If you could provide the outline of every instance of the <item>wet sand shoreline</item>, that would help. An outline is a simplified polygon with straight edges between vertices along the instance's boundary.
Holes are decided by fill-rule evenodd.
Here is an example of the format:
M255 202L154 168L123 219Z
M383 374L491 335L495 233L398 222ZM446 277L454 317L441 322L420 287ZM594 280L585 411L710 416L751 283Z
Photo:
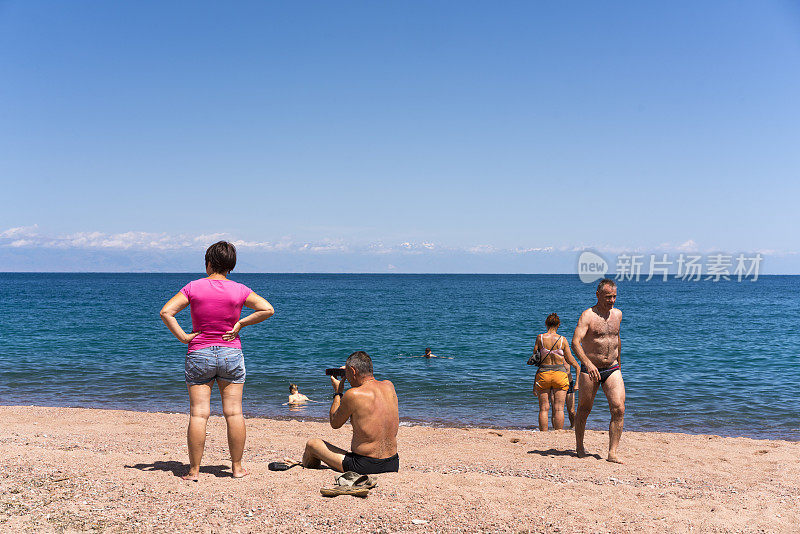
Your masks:
M211 417L200 482L190 484L179 479L186 467L186 415L93 409L0 406L0 530L58 531L287 532L351 531L370 532L540 532L692 532L790 532L800 521L800 468L797 461L800 442L649 432L625 432L620 448L625 465L606 463L607 432L587 431L587 450L601 456L578 460L574 454L574 433L567 431L541 433L525 430L415 426L402 426L399 435L401 472L379 475L379 484L366 499L320 497L319 488L332 482L333 471L295 468L285 472L268 472L267 463L288 456L298 457L307 438L321 437L343 447L349 443L349 425L335 431L324 422L249 418L245 465L251 474L243 480L231 479L223 418Z
M531 407L531 423L525 426L513 425L502 426L483 424L469 424L459 421L430 421L418 419L400 418L400 427L418 427L452 429L474 429L530 432L538 430L536 402L534 398ZM633 429L627 417L625 432L636 432L706 436L710 435L725 438L742 438L758 440L800 442L798 438L779 435L754 433L750 435L733 432L727 433L715 433L711 429L707 432L678 428L654 429ZM0 410L4 407L18 407L91 410L97 410L170 415L188 415L188 402L187 400L187 411L163 410L140 410L129 408L93 407L66 405L40 404L33 405L9 404L0 404ZM256 419L280 421L291 421L327 424L327 417L304 415L265 415L258 412L250 412L244 410L245 419ZM606 431L608 422L607 406L603 402L599 402L600 411L594 410L588 421L588 430ZM212 403L212 416L222 416L221 410L217 409ZM565 413L565 426L568 427L569 423ZM553 423L548 420L549 426Z

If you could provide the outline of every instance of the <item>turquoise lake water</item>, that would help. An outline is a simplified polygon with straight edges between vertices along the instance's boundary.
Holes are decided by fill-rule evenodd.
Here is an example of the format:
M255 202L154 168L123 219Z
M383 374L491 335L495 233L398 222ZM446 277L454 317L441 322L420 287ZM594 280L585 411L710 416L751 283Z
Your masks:
M580 312L594 303L594 286L583 284L573 275L394 275L234 274L230 278L245 284L275 305L276 316L242 331L247 370L245 412L255 416L326 419L331 388L323 368L341 365L348 354L361 348L373 357L377 377L392 379L398 392L402 420L409 423L535 428L538 409L532 391L535 368L524 365L547 314L557 312L563 321L559 332L570 339ZM800 409L795 399L800 381L800 332L800 276L762 276L755 282L695 282L683 281L619 282L617 306L622 310L623 372L627 390L626 430L667 431L800 440ZM188 402L183 376L184 346L172 337L158 316L161 305L198 274L92 274L0 273L0 404L96 407L149 411L187 412ZM325 402L292 411L285 405L288 382L296 382L308 397ZM599 392L588 428L606 429L610 418L604 396ZM409 358L428 346L446 359ZM191 325L188 309L177 316L187 332Z

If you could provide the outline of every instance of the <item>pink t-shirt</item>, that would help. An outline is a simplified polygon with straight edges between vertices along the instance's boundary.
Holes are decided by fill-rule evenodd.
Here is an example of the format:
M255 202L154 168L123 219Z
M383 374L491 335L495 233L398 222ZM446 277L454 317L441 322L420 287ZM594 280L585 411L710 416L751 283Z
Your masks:
M220 346L241 348L241 343L238 337L230 341L223 341L222 336L225 332L230 331L240 318L243 305L249 295L252 291L245 285L229 280L214 280L205 278L190 282L180 290L189 300L193 332L201 332L188 345L188 352L211 346Z

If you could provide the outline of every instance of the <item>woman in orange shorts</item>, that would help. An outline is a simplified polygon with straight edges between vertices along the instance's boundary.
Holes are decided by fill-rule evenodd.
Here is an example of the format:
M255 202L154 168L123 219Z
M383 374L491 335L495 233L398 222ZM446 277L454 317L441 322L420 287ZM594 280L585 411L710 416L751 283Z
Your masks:
M538 398L539 404L539 427L542 432L548 430L548 416L550 409L549 393L552 389L554 399L553 404L553 427L557 430L563 429L564 421L564 406L570 382L570 374L567 364L576 369L576 377L579 370L578 365L571 352L569 344L565 338L557 334L560 320L557 314L551 313L546 319L545 324L547 332L537 336L534 349L535 354L537 350L541 356L541 363L536 374L534 391Z

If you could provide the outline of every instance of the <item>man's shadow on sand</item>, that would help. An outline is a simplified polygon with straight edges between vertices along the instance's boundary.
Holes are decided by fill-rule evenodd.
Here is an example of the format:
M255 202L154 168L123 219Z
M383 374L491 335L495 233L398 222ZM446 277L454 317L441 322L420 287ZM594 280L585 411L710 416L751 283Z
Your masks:
M189 465L176 461L156 461L149 464L124 465L125 468L137 469L143 471L160 471L171 472L174 476L179 477L186 474L189 469ZM232 473L229 467L225 465L214 465L212 466L201 466L200 473L208 473L218 477L232 477Z
M537 454L541 456L566 456L577 457L576 451L572 450L558 450L553 448L546 450L533 450L526 452L529 454ZM587 457L592 457L598 459L602 459L601 455L594 453L596 454L587 454Z

